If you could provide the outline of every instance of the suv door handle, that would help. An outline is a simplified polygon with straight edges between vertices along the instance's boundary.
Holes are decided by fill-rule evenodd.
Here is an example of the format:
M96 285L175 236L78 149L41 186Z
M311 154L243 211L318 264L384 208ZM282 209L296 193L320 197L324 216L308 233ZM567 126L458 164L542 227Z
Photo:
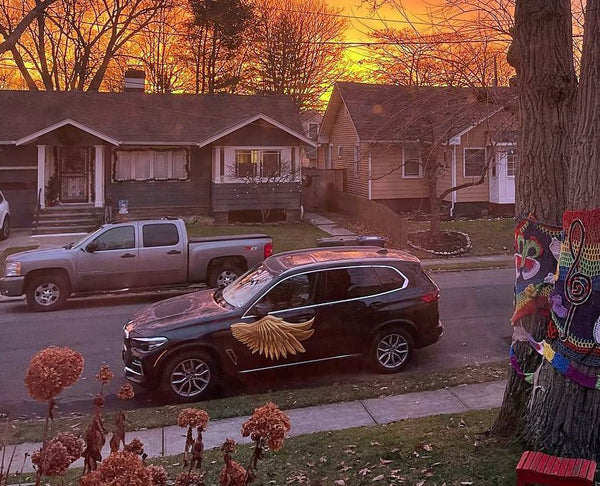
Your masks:
M122 255L121 254L121 258L135 258L135 254L127 253Z
M173 249L169 251L166 253L169 255L181 254L181 251Z

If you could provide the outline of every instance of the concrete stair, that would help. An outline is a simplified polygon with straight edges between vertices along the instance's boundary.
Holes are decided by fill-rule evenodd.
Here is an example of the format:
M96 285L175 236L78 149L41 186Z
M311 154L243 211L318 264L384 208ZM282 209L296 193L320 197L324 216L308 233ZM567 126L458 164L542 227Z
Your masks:
M86 233L95 229L103 222L104 216L104 208L96 208L90 205L63 205L61 206L54 206L40 209L34 218L32 232L33 235L45 235L71 233Z

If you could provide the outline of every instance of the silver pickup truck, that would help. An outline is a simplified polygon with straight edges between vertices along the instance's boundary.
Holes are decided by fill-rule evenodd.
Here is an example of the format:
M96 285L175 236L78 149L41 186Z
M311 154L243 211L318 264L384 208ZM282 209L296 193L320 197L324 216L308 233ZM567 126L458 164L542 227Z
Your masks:
M182 287L204 282L211 287L224 287L248 269L272 254L272 238L262 234L255 234L194 238L189 240L184 222L179 219L159 219L128 222L104 225L78 241L61 248L33 250L12 254L6 259L0 283L0 294L8 296L19 296L25 294L28 305L33 311L51 311L61 308L69 296L120 290L139 290Z

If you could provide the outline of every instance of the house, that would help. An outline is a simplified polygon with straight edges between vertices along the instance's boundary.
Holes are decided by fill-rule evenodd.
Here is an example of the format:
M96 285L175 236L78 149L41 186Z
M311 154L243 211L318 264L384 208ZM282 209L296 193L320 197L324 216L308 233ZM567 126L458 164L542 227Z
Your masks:
M290 98L283 96L199 95L150 94L139 92L104 93L94 92L58 92L0 91L0 184L11 204L14 226L31 227L36 207L43 212L59 207L75 211L94 208L104 215L104 208L134 214L175 216L189 214L212 215L220 222L240 212L257 211L266 208L277 211L289 221L300 218L301 166L305 146L317 145L303 134L296 107Z
M452 215L479 213L483 210L513 214L515 200L516 136L513 92L508 88L477 90L468 88L399 86L338 82L334 88L322 122L319 136L318 165L319 169L337 169L343 172L343 192L383 203L398 212L420 209L429 211L429 192L432 188L431 179L435 180L435 194L442 197L444 204ZM442 195L448 188L471 184L482 180L482 183Z
M311 109L300 112L300 119L304 135L315 142L317 141L320 127L323 117L321 113L316 110ZM303 166L313 168L317 166L317 148L307 145L305 148L305 158Z

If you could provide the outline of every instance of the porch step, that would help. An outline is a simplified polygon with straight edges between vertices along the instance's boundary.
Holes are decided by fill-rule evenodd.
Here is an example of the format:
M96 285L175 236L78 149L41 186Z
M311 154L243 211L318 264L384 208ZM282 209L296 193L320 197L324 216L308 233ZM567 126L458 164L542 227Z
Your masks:
M32 231L32 235L42 235L68 233L86 233L95 229L103 222L104 216L104 209L87 206L68 206L64 207L58 206L41 209L35 218Z

